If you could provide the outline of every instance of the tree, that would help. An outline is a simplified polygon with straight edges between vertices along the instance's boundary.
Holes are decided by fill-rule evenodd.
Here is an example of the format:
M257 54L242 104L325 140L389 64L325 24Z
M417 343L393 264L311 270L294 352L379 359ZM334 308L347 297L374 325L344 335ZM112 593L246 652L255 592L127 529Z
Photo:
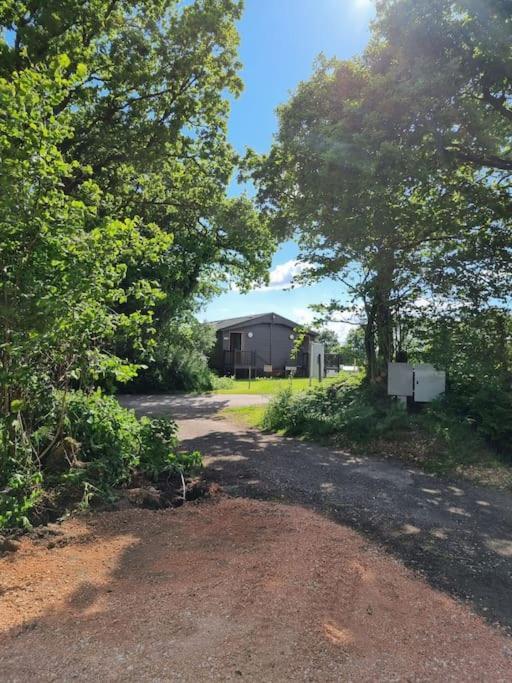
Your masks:
M349 296L349 304L334 300L323 309L326 316L348 314L351 321L356 315L364 326L368 377L375 382L385 375L387 363L401 347L401 332L416 321L428 302L444 312L465 305L476 309L506 303L512 279L510 231L510 176L506 168L510 147L506 66L509 62L510 44L500 56L501 43L485 42L487 64L496 63L499 76L492 87L493 104L482 100L470 107L475 94L471 73L459 61L468 44L477 55L482 26L476 33L464 26L467 16L452 7L470 5L476 12L478 3L391 1L380 3L380 14L372 41L362 57L348 62L320 59L311 80L300 84L290 101L280 109L280 128L270 154L262 161L249 154L246 162L258 187L259 204L269 216L278 239L297 235L302 249L301 258L311 266L302 275L303 281L334 277ZM443 58L422 61L421 49L426 47L432 21L445 32ZM456 33L459 62L443 64L451 40L451 24L461 29ZM500 33L499 14L505 4L496 2L486 20L493 20L493 31ZM424 38L418 50L420 57L406 58L417 43L419 31ZM481 160L500 156L493 166ZM430 6L443 10L437 19ZM481 164L475 161L478 146Z
M331 354L335 354L339 352L340 343L338 338L335 332L328 328L324 328L319 331L317 338L317 341L323 344L325 348L325 352Z
M80 183L72 198L62 188L76 170L76 164L65 160L59 149L73 133L70 113L63 111L56 117L54 113L83 74L70 72L70 61L66 55L57 55L47 66L29 67L0 80L0 364L2 457L12 459L21 451L31 457L42 457L32 437L48 416L55 390L62 390L62 414L71 382L87 385L100 376L131 377L136 369L109 352L115 335L122 335L135 345L143 343L144 330L151 326L156 304L163 295L157 283L141 275L126 283L127 268L142 273L171 247L172 236L153 225L147 225L142 232L136 219L120 220L101 213L101 189L90 179ZM119 304L135 301L132 314L115 311Z
M381 0L378 4L378 18L375 26L376 40L385 45L383 58L395 81L410 92L416 104L415 132L436 149L442 164L454 160L470 164L507 179L512 171L512 29L512 14L508 0Z
M74 165L64 184L65 195L75 198L85 180L92 180L101 188L98 211L113 218L135 220L142 234L151 224L174 236L173 248L148 265L143 274L129 266L126 275L128 283L142 275L158 281L167 296L159 304L156 323L162 324L188 307L195 296L208 295L219 280L236 278L242 287L265 278L273 241L247 197L227 199L226 191L238 160L227 140L228 96L237 96L242 89L237 55L238 39L235 24L242 12L239 0L196 0L187 4L176 0L82 0L49 0L43 3L31 0L4 0L0 5L0 25L6 28L10 39L0 43L0 74L9 79L11 74L31 66L45 65L57 54L66 53L70 59L68 73L82 71L64 98L52 107L54 115L67 112L74 134L57 144L64 160Z
M313 78L299 86L289 103L280 109L280 129L271 152L263 162L249 155L248 164L259 190L258 198L279 237L297 235L302 249L301 258L310 265L302 277L309 280L331 277L338 280L351 297L352 307L333 301L326 313L344 311L359 315L364 324L368 377L375 382L385 374L387 363L394 356L396 324L404 307L421 297L435 244L438 264L460 243L488 228L506 251L502 228L493 225L494 213L483 210L490 203L497 204L501 195L494 187L481 187L471 169L459 168L449 172L439 166L433 154L419 144L412 146L407 133L411 103L403 95L401 106L398 96L384 101L383 96L393 85L372 67L375 56L372 52L367 59L344 62L320 60ZM481 205L474 203L475 192L482 197Z
M365 333L363 327L355 327L349 331L347 338L340 348L339 352L342 357L344 363L351 365L364 366L366 358L365 357Z

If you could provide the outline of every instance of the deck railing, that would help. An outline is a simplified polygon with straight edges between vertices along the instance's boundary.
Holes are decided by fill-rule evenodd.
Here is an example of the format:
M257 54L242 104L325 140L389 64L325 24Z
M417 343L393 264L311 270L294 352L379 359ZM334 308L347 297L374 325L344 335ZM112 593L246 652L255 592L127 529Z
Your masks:
M232 351L224 351L224 365L225 369L233 370L237 368L245 369L246 368L256 368L256 353L252 351L247 351L236 350Z

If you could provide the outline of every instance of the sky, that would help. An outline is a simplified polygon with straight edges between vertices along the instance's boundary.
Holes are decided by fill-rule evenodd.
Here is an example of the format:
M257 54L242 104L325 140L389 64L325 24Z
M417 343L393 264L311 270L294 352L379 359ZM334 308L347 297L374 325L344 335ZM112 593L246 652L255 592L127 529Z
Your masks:
M362 52L369 39L369 24L374 14L373 0L246 0L244 17L239 25L241 39L240 56L244 67L241 74L245 84L243 95L233 103L230 121L230 140L240 154L250 147L261 153L268 151L277 128L276 107L288 99L298 83L311 75L315 58L322 52L327 56L348 59ZM201 313L201 318L208 321L273 311L300 323L311 322L313 315L308 308L310 304L326 302L333 298L343 299L343 294L332 280L287 290L297 269L297 246L290 241L280 247L273 260L269 287L261 288L246 295L232 290L212 300ZM342 340L351 326L334 322L331 326Z

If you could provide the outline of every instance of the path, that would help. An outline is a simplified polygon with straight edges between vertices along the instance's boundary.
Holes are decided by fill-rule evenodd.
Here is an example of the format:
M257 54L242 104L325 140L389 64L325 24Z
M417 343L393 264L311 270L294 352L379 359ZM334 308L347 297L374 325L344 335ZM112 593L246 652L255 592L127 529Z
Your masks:
M235 495L274 499L307 505L349 525L381 543L409 566L421 571L432 585L459 597L471 601L475 609L489 620L512 629L512 497L507 493L472 485L468 482L442 479L396 462L374 458L356 457L337 451L244 428L216 415L221 408L265 402L265 397L246 396L166 397L131 397L123 399L124 404L136 408L140 414L171 415L178 419L183 446L188 449L200 449L206 456L206 471L209 479L218 482Z
M50 548L47 540L24 541L15 558L0 558L0 678L3 683L89 681L163 682L250 681L340 683L354 681L504 682L511 680L512 642L459 603L434 590L398 562L353 531L301 506L222 497L172 510L131 510L91 515L66 521L59 529L58 545Z

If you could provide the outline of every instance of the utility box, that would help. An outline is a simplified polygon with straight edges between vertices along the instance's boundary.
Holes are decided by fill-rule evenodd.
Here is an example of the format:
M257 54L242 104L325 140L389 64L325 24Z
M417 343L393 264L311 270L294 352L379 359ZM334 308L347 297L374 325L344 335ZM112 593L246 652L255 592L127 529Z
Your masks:
M414 367L414 400L417 402L432 402L445 392L446 386L446 373L443 371L439 371L430 365L423 365Z
M402 397L412 397L414 392L414 372L413 367L406 363L388 363L388 395Z
M407 363L388 363L388 395L392 396L396 396L404 400L409 397L413 397L414 401L420 403L425 403L432 402L444 393L446 388L446 372L436 370L433 366L428 364L413 366Z

